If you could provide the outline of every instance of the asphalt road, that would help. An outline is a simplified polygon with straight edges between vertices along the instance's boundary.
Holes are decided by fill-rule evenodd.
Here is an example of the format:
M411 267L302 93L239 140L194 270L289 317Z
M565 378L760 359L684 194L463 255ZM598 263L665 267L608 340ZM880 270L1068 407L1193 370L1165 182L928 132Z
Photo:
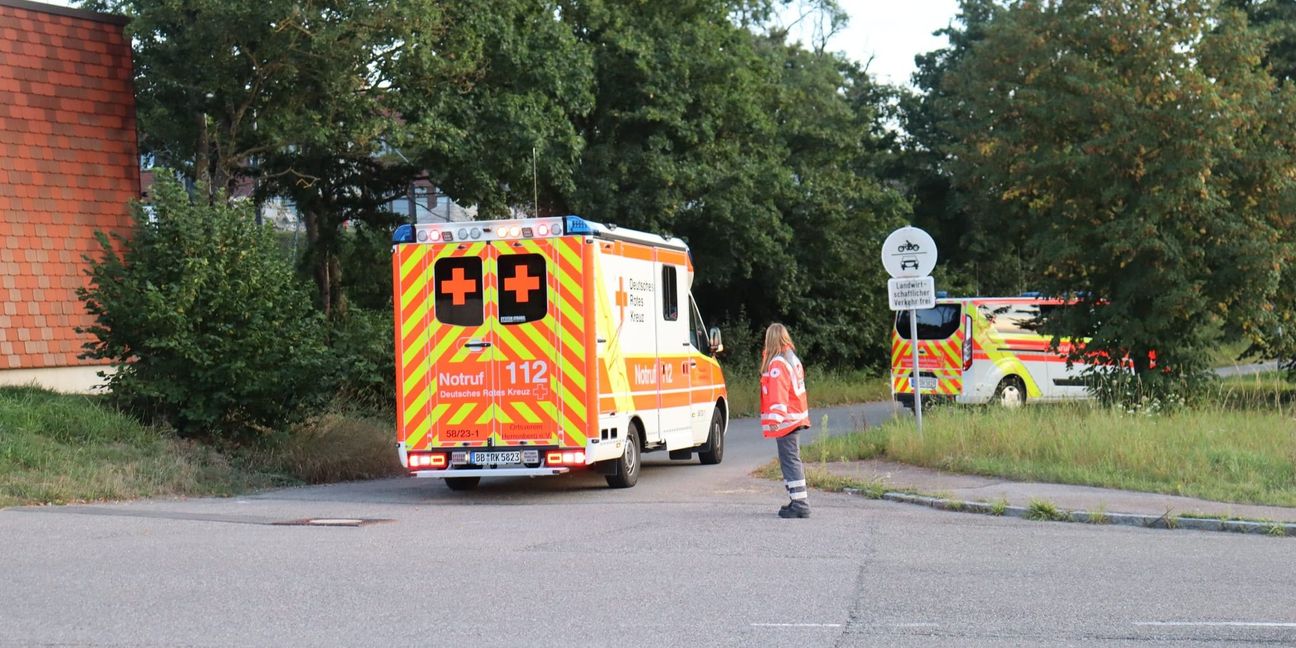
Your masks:
M1296 645L1296 544L1291 539L1034 522L944 512L841 495L812 493L813 518L782 521L773 512L785 499L780 485L751 478L748 472L773 457L773 443L760 438L752 421L734 422L724 464L710 467L672 462L653 454L636 488L610 491L596 475L485 481L476 493L452 493L437 481L403 479L281 490L244 498L0 510L0 646L775 646ZM892 415L888 404L829 410L833 430ZM321 517L383 519L387 522L344 528L275 525L279 522Z

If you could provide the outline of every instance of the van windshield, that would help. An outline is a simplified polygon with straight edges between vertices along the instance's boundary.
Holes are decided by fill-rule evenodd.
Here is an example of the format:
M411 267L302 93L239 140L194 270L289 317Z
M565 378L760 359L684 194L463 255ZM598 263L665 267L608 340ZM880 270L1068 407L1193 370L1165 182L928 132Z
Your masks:
M955 304L942 304L930 309L917 310L917 330L919 339L928 340L941 340L949 338L960 328L960 307ZM900 337L906 339L910 338L910 311L900 311L896 319L895 328Z

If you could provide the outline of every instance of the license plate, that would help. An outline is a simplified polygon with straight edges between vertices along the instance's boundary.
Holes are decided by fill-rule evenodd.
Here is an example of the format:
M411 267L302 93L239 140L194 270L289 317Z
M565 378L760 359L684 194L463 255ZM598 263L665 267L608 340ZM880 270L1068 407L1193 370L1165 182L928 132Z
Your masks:
M518 464L522 463L522 455L521 451L496 451L492 452L472 452L470 461L475 464L479 465L494 464Z
M919 389L926 391L936 390L939 386L939 378L931 377L919 376L918 381Z

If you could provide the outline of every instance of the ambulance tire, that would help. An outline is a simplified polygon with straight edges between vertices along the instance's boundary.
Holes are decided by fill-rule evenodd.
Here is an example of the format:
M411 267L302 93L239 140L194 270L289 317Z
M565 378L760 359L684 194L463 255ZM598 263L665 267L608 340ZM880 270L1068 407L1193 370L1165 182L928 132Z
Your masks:
M994 400L995 403L1006 408L1014 408L1025 404L1026 398L1026 393L1025 386L1019 377L1010 375L1001 380L995 391Z
M637 425L632 423L628 428L625 451L619 459L613 460L614 465L612 474L606 475L606 481L611 488L630 488L636 484L640 473L641 459L640 431Z
M699 450L698 455L702 465L713 465L721 463L723 458L725 430L724 419L720 407L715 407L710 426L710 434L707 443Z
M475 489L480 482L481 477L455 477L453 478L445 478L444 480L448 488L453 491L467 491Z

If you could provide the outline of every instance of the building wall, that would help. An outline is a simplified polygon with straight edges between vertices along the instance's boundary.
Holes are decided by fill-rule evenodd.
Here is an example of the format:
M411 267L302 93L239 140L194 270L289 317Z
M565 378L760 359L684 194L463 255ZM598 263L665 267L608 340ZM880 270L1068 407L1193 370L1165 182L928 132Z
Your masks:
M83 255L98 253L94 232L125 234L129 227L128 202L138 197L140 186L130 45L123 34L124 20L117 17L18 0L0 0L0 371L23 369L22 375L93 364L77 357L87 339L74 330L93 323L74 292L86 283Z

